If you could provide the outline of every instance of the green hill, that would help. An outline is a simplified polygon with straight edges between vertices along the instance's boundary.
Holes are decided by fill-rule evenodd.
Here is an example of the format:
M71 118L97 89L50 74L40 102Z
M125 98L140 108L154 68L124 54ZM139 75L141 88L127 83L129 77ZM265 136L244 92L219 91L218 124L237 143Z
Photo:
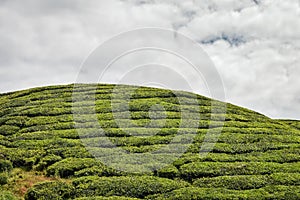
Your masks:
M253 111L226 103L226 113L221 109L225 104L199 95L196 96L197 105L191 101L194 94L183 92L144 87L138 87L122 85L115 91L115 85L102 84L96 85L87 85L81 84L74 90L74 85L44 87L8 93L0 95L0 200L17 199L33 200L38 199L129 199L300 199L300 122L293 120L274 120ZM156 151L171 143L175 146L187 146L186 152L177 159L169 163L168 150L164 148L161 159L165 166L161 168L155 168L155 163L125 166L132 172L118 170L100 161L112 159L117 155L110 151L113 144L130 153L139 154ZM111 107L114 91L121 97L132 91L127 113L122 98L115 99L115 107ZM105 138L93 124L93 110L96 114L96 117L105 134ZM199 151L206 152L202 145L203 141L214 148L204 156L200 156ZM185 136L194 134L192 144L185 140ZM186 119L182 124L182 109L185 109ZM173 140L179 132L182 137L177 140ZM73 100L75 92L81 98ZM218 138L213 134L222 131ZM81 118L75 119L74 111ZM103 157L95 160L95 154ZM134 173L142 169L146 170L142 173ZM96 101L92 102L94 92ZM124 161L130 157L123 156ZM88 143L89 149L84 145ZM91 90L96 86L96 91Z

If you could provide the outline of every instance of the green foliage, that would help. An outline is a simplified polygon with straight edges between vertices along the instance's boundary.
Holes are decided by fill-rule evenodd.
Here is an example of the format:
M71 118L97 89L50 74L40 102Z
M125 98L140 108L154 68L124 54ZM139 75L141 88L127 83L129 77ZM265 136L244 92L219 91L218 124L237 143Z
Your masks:
M0 200L17 200L17 199L11 192L4 190L0 190Z
M63 199L68 199L72 197L74 192L74 188L70 185L66 183L57 181L55 182L46 182L40 183L34 186L28 190L25 196L25 200L39 200L58 199L56 200Z
M180 172L179 171L175 166L171 165L168 166L163 168L159 170L158 170L157 174L159 177L163 177L173 179L180 176Z
M74 175L76 171L77 171L94 166L98 165L100 167L103 165L101 164L94 159L90 158L67 158L54 164L47 168L47 175L50 175L59 176L62 178L66 178Z
M97 165L87 168L85 168L81 170L75 172L75 176L77 177L90 176L116 176L125 175L126 173L118 171L109 167L102 165Z
M7 160L0 159L0 173L3 172L7 172L11 171L13 167L11 162Z
M211 178L200 178L195 181L194 181L193 185L198 187L209 188L215 188L215 187L239 190L255 189L263 187L269 184L273 184L273 183L270 177L266 175L237 175L235 176L222 176Z
M0 135L8 136L11 135L16 134L20 129L19 127L10 125L3 125L1 126L0 127Z
M6 151L5 153L10 159L10 160L13 164L13 166L18 167L25 167L29 169L31 169L34 164L36 164L38 160L45 155L45 151L41 149L35 149L31 150L19 148L6 148L5 151Z
M181 175L184 179L191 180L195 178L206 177L222 176L227 175L250 175L269 174L282 172L291 173L300 173L300 163L285 163L283 164L267 162L236 162L232 163L222 162L194 162L188 164L182 165L180 168Z
M268 187L258 189L246 190L242 191L236 190L231 190L223 188L208 188L188 187L182 188L165 194L148 196L147 199L156 199L160 200L165 199L179 200L183 199L196 200L203 200L234 199L246 199L250 200L265 199L288 199L294 200L299 199L300 195L300 191L299 187L291 186L274 186Z
M142 198L150 194L165 193L169 191L187 186L188 184L182 181L175 181L168 179L164 178L160 178L152 176L128 176L122 177L124 176L118 177L98 177L93 176L89 177L84 177L76 179L73 181L77 194L81 196L124 196Z
M34 167L35 169L40 171L45 169L49 166L63 159L59 156L55 155L48 155L42 158L41 159L38 164Z
M0 173L0 186L3 185L7 184L8 182L8 178L7 174L3 173Z
M96 197L87 197L75 198L75 200L138 200L138 198L133 198L121 196L115 196L107 197L100 196Z
M34 180L39 183L30 188L26 194L26 199L132 199L137 198L162 199L299 199L300 139L299 120L274 120L253 111L226 103L226 112L221 109L225 104L202 96L186 92L124 85L90 84L75 84L77 85L56 86L37 88L4 94L0 94L0 182L5 185L1 186L0 199L13 199L12 195L3 191L1 187L11 190L10 185L18 190L12 190L16 195L22 186L30 186ZM115 154L112 149L115 145L131 153L140 153L156 151L167 145L172 141L171 145L158 155L160 160L167 165L163 169L154 170L157 163L142 165L123 165L138 172L144 169L155 171L142 174L117 171L111 166L106 166L92 156L107 159L114 158ZM187 152L171 164L169 158L172 153L170 146L176 147L180 144L188 148ZM17 169L10 172L12 165L26 170L30 175L19 179L11 175L6 185L8 174L15 173ZM203 146L203 141L209 146L214 146L210 153ZM189 121L182 124L182 109ZM105 134L93 123L96 117ZM185 136L195 136L191 146ZM130 155L120 158L130 164ZM74 113L80 114L80 118L74 123ZM207 154L205 156L199 155L200 148ZM191 123L200 125L196 128L192 127ZM55 182L42 182L49 179ZM59 181L62 177L66 182ZM36 173L43 174L36 177ZM129 94L131 98L126 100Z

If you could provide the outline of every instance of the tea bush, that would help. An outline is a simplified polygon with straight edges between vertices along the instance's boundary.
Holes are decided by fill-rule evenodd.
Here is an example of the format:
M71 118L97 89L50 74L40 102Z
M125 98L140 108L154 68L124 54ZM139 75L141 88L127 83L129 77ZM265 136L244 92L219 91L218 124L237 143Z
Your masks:
M0 159L0 173L3 172L7 172L11 171L13 167L11 162L7 160Z
M247 199L251 200L262 199L288 199L295 200L299 199L300 195L299 191L300 191L299 187L291 186L273 186L271 187L267 187L258 189L246 190L242 191L236 190L231 190L223 188L208 188L188 187L182 188L168 193L148 196L147 199L161 199L179 200L183 199L198 200L207 200L230 199Z
M0 174L0 186L3 185L7 184L8 182L8 178L7 174L1 173Z
M226 162L195 162L187 164L180 166L180 172L182 177L188 180L191 180L195 178L206 177L222 176L227 175L250 175L269 174L282 172L289 173L300 173L300 163L285 163L283 164L267 162L234 162L230 163Z
M94 159L90 158L67 158L52 165L47 168L47 175L50 175L59 176L62 178L66 178L74 175L76 171L82 170L83 169L98 165L99 167L104 166Z
M0 190L0 200L17 200L17 199L11 192L4 190Z
M143 198L148 195L152 194L163 193L187 186L188 184L182 181L176 181L164 178L160 178L152 176L138 176L104 177L96 177L93 176L89 177L84 177L76 179L73 182L77 195L82 196L125 196L132 197Z
M74 189L72 185L63 182L59 182L57 181L55 182L43 182L33 186L33 187L28 190L25 196L25 200L39 200L58 199L68 199L74 196Z
M138 200L138 198L133 198L121 196L117 196L105 197L97 196L99 197L87 197L75 198L75 200Z

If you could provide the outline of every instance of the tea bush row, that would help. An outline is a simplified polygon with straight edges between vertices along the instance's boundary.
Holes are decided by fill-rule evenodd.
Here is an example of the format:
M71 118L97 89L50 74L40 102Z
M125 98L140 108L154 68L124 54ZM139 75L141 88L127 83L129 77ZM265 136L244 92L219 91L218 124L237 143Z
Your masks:
M180 167L180 172L183 179L190 180L202 177L211 177L229 175L260 175L276 173L284 172L287 173L300 173L300 162L294 163L283 163L283 164L268 162L234 162L230 163L222 162L195 162L193 163L185 164Z
M72 181L78 196L125 196L130 197L143 198L148 195L160 193L165 193L177 189L188 186L188 183L183 182L178 180L176 181L168 179L151 176L128 176L124 177L123 176L119 177L84 177L76 179Z
M168 193L148 196L146 199L154 199L163 200L167 199L172 200L179 200L183 199L196 200L204 200L235 199L240 199L255 200L259 199L266 200L274 199L279 200L283 200L287 199L292 200L296 200L300 198L300 190L298 186L268 186L263 188L258 189L246 190L242 191L238 190L231 190L223 188L208 188L188 187L182 188Z
M99 162L92 158L66 158L66 159L59 161L52 165L47 168L46 172L48 176L52 175L53 176L58 176L62 178L66 178L72 176L74 176L75 172L83 169L92 167L93 166L98 166L99 168L104 167L103 164L99 163Z
M194 181L193 184L195 186L205 188L224 188L238 190L244 190L255 189L267 186L268 185L286 185L286 186L290 185L299 186L300 184L300 175L297 173L274 173L276 174L266 175L244 175L226 176L222 176L211 178L200 178Z

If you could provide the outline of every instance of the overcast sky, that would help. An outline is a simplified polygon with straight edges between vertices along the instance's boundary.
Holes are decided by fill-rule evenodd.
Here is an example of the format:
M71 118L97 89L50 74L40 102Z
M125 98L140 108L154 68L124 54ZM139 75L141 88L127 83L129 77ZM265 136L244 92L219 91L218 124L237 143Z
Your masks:
M95 48L114 35L137 28L148 27L158 27L175 30L197 41L212 60L224 82L226 101L255 110L273 118L289 118L300 119L300 4L298 0L189 0L185 1L171 0L30 0L23 1L6 0L0 0L0 92L12 91L39 86L69 83L75 82L82 63Z

